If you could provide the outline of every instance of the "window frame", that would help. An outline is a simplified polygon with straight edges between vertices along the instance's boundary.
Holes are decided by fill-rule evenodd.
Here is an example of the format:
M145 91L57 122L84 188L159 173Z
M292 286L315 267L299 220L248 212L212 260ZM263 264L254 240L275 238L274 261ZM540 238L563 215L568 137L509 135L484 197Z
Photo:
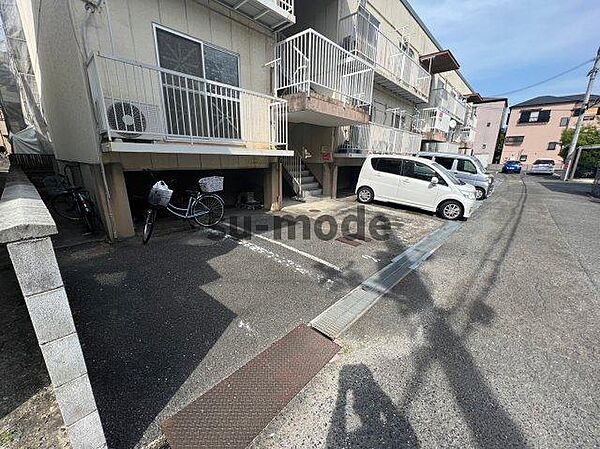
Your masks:
M206 69L204 49L205 45L215 50L224 52L236 57L237 63L238 85L232 87L241 88L242 82L241 59L240 54L206 41L202 40L155 22L152 22L154 41L155 54L157 66L164 69L160 63L160 55L158 45L158 36L157 31L160 30L177 36L184 39L200 44L201 48L201 59L202 69L204 77L202 79L221 84L226 84L221 82L212 80L206 78ZM185 74L183 75L198 78L196 76L183 73Z
M557 142L549 142L547 147L546 150L549 151L556 151L557 147L561 144Z
M569 126L570 118L571 117L561 117L559 126L562 127L567 127ZM564 121L564 125L563 123Z
M519 146L523 144L525 137L526 136L507 136L505 139L505 145L512 146ZM520 140L518 142L511 140L516 138L520 138Z

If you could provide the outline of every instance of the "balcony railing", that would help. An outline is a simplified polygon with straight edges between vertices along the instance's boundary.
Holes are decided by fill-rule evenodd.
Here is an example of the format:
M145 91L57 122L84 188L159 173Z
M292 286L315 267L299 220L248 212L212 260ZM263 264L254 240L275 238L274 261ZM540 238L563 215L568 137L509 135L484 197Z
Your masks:
M394 41L387 36L361 12L357 12L341 19L339 29L339 43L347 50L374 64L376 71L402 88L426 102L429 98L431 75L421 65L418 61L410 56Z
M420 115L421 119L421 133L448 133L450 124L450 114L439 108L427 108L422 110Z
M97 54L92 57L88 64L88 73L100 131L111 137L150 140L171 140L193 143L229 143L264 150L287 147L287 101L232 86L154 66Z
M467 106L466 103L454 97L448 90L442 88L432 89L430 103L432 106L442 108L452 115L453 118L461 123L464 123L467 110Z
M245 15L254 21L269 28L274 32L284 27L295 23L294 0L216 0L234 10Z
M381 154L410 154L417 153L420 149L422 137L421 134L409 131L375 123L371 123L366 125L355 125L350 127L348 140L341 145L340 150L350 153L357 153L368 154L372 153Z
M316 92L321 94L359 107L370 105L372 100L373 78L373 67L369 64L313 30L308 29L276 44L275 49L275 86L279 95Z

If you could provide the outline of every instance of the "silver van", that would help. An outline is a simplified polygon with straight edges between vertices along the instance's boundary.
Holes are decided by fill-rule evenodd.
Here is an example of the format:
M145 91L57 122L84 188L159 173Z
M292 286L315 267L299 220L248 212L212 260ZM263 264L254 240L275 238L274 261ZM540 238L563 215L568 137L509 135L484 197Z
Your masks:
M476 189L476 196L477 200L482 200L491 194L494 186L494 177L488 173L481 163L476 157L472 156L453 153L421 152L416 155L422 158L431 159L453 173L457 178L469 184L473 185Z

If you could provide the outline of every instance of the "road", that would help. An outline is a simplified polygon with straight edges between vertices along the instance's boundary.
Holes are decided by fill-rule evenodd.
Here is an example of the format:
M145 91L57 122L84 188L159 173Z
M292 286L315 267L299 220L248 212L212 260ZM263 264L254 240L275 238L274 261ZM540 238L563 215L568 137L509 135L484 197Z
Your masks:
M474 448L591 448L600 446L600 206L584 195L589 186L562 183L543 178L508 176L498 190L424 265L404 279L339 339L343 351L290 404L255 441L254 448Z

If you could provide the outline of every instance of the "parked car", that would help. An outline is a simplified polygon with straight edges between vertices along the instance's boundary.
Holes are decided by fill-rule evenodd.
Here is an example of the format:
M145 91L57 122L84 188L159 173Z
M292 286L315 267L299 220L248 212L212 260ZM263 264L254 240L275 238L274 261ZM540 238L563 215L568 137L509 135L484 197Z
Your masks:
M464 183L440 165L430 160L410 156L392 155L370 155L365 159L359 177L356 189L357 200L362 203L369 203L375 200L390 202L411 206L438 213L443 218L451 220L470 217L476 199L475 188L471 185Z
M537 159L532 165L529 171L530 174L550 174L550 175L554 174L555 166L555 161L550 159Z
M452 153L420 152L416 156L433 160L454 174L456 178L474 186L476 189L476 196L477 200L483 200L492 193L494 178L486 170L481 163L476 157Z
M521 173L522 167L520 162L518 161L512 160L504 163L503 168L502 166L501 172L504 173L508 174L515 173L517 174Z

